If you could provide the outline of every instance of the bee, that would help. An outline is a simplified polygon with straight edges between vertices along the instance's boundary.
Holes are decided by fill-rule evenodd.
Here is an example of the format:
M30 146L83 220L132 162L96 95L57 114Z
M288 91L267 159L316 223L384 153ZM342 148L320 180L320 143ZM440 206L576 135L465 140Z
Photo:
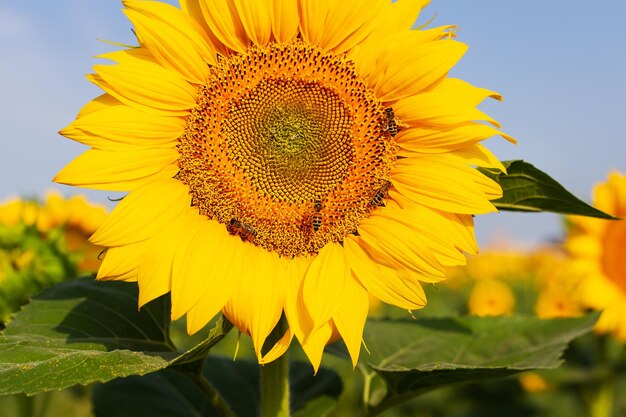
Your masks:
M320 228L322 224L322 220L323 218L321 213L322 205L320 200L316 199L315 201L314 199L314 206L313 206L315 211L311 216L310 218L311 226L314 232L317 232Z
M381 187L376 191L373 197L370 202L370 206L375 207L382 206L384 205L383 200L387 197L387 193L391 186L391 182L389 181L385 181Z
M398 125L393 109L390 107L384 109L386 120L386 124L384 128L383 129L384 131L388 131L390 133L391 137L394 137L398 132Z
M232 235L238 235L242 241L253 241L257 233L255 229L248 225L242 222L235 218L232 218L229 223L226 227L228 232Z

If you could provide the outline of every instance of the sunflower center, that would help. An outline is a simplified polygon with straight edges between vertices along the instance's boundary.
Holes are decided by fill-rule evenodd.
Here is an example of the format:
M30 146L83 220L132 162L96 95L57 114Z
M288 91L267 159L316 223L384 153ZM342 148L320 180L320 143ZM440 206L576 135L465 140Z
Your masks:
M193 204L199 213L224 224L231 234L271 251L290 257L317 251L330 241L341 242L346 235L355 232L359 221L384 201L389 184L389 173L395 159L396 145L388 129L385 108L359 77L350 61L298 41L290 44L273 44L263 47L252 47L245 53L222 59L212 70L206 84L199 87L197 107L193 110L179 144L180 160L179 179L189 186Z
M247 173L252 186L264 194L278 200L292 203L310 201L327 194L345 178L354 155L350 142L350 132L351 116L335 92L315 83L277 79L264 79L232 105L227 114L222 127L229 158L240 171Z

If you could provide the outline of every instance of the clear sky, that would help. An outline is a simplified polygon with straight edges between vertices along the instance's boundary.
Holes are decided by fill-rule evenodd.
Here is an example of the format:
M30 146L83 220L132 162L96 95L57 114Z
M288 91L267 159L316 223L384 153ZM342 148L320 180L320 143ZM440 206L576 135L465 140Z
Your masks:
M458 38L471 48L451 74L479 86L496 90L504 96L504 103L487 103L481 107L502 123L504 130L520 141L515 147L496 137L486 143L501 159L525 159L547 172L584 200L589 200L593 184L603 180L611 169L626 172L626 61L625 0L538 0L516 1L482 0L432 0L420 19L423 23L437 13L433 25L459 24ZM54 187L67 194L81 190L54 185L49 181L62 167L86 148L60 137L56 132L72 121L80 107L101 92L84 78L97 61L93 56L114 49L97 38L132 44L131 26L121 11L121 0L80 0L48 1L0 0L0 124L2 128L0 174L0 202L11 195L39 195ZM554 215L500 213L478 217L477 234L482 245L499 236L526 243L535 243L560 237L560 218ZM107 192L89 192L93 201L107 202Z

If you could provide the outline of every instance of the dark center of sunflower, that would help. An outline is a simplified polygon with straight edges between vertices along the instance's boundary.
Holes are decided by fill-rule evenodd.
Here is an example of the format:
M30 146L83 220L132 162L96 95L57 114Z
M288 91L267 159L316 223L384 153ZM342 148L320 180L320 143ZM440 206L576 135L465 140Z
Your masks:
M189 117L179 145L180 159L179 179L189 186L193 204L203 215L220 222L233 234L283 256L294 256L316 251L330 241L341 242L346 235L355 231L360 220L379 204L386 194L390 169L395 160L396 146L388 130L384 107L356 73L350 61L299 42L285 45L271 44L265 47L252 47L244 54L224 59L214 66L207 84L199 87L198 104Z
M316 83L298 82L279 79L264 79L230 107L222 126L228 157L239 170L247 173L252 185L262 193L277 200L294 203L312 201L326 195L340 183L347 173L355 155L350 143L351 116L335 92Z

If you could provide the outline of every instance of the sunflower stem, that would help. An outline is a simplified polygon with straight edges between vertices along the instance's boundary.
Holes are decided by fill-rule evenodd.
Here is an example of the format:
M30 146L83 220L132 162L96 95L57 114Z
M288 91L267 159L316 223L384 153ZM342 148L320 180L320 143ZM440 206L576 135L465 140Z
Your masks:
M615 389L615 378L610 365L608 350L608 339L607 335L597 336L597 364L604 370L608 370L608 372L602 379L594 390L590 397L589 406L589 414L593 417L609 417L612 415Z
M261 404L263 417L290 417L290 397L289 374L289 357L287 351L281 356L272 362L261 367ZM283 334L288 325L283 317L277 326L274 333Z
M203 359L202 365L198 366L197 371L192 377L196 383L202 390L209 399L210 402L218 412L221 417L236 417L236 416L226 401L215 387L204 377L203 371L205 362Z
M32 396L28 396L25 394L19 394L14 397L17 401L18 409L18 415L21 417L33 417L35 408L35 398Z

